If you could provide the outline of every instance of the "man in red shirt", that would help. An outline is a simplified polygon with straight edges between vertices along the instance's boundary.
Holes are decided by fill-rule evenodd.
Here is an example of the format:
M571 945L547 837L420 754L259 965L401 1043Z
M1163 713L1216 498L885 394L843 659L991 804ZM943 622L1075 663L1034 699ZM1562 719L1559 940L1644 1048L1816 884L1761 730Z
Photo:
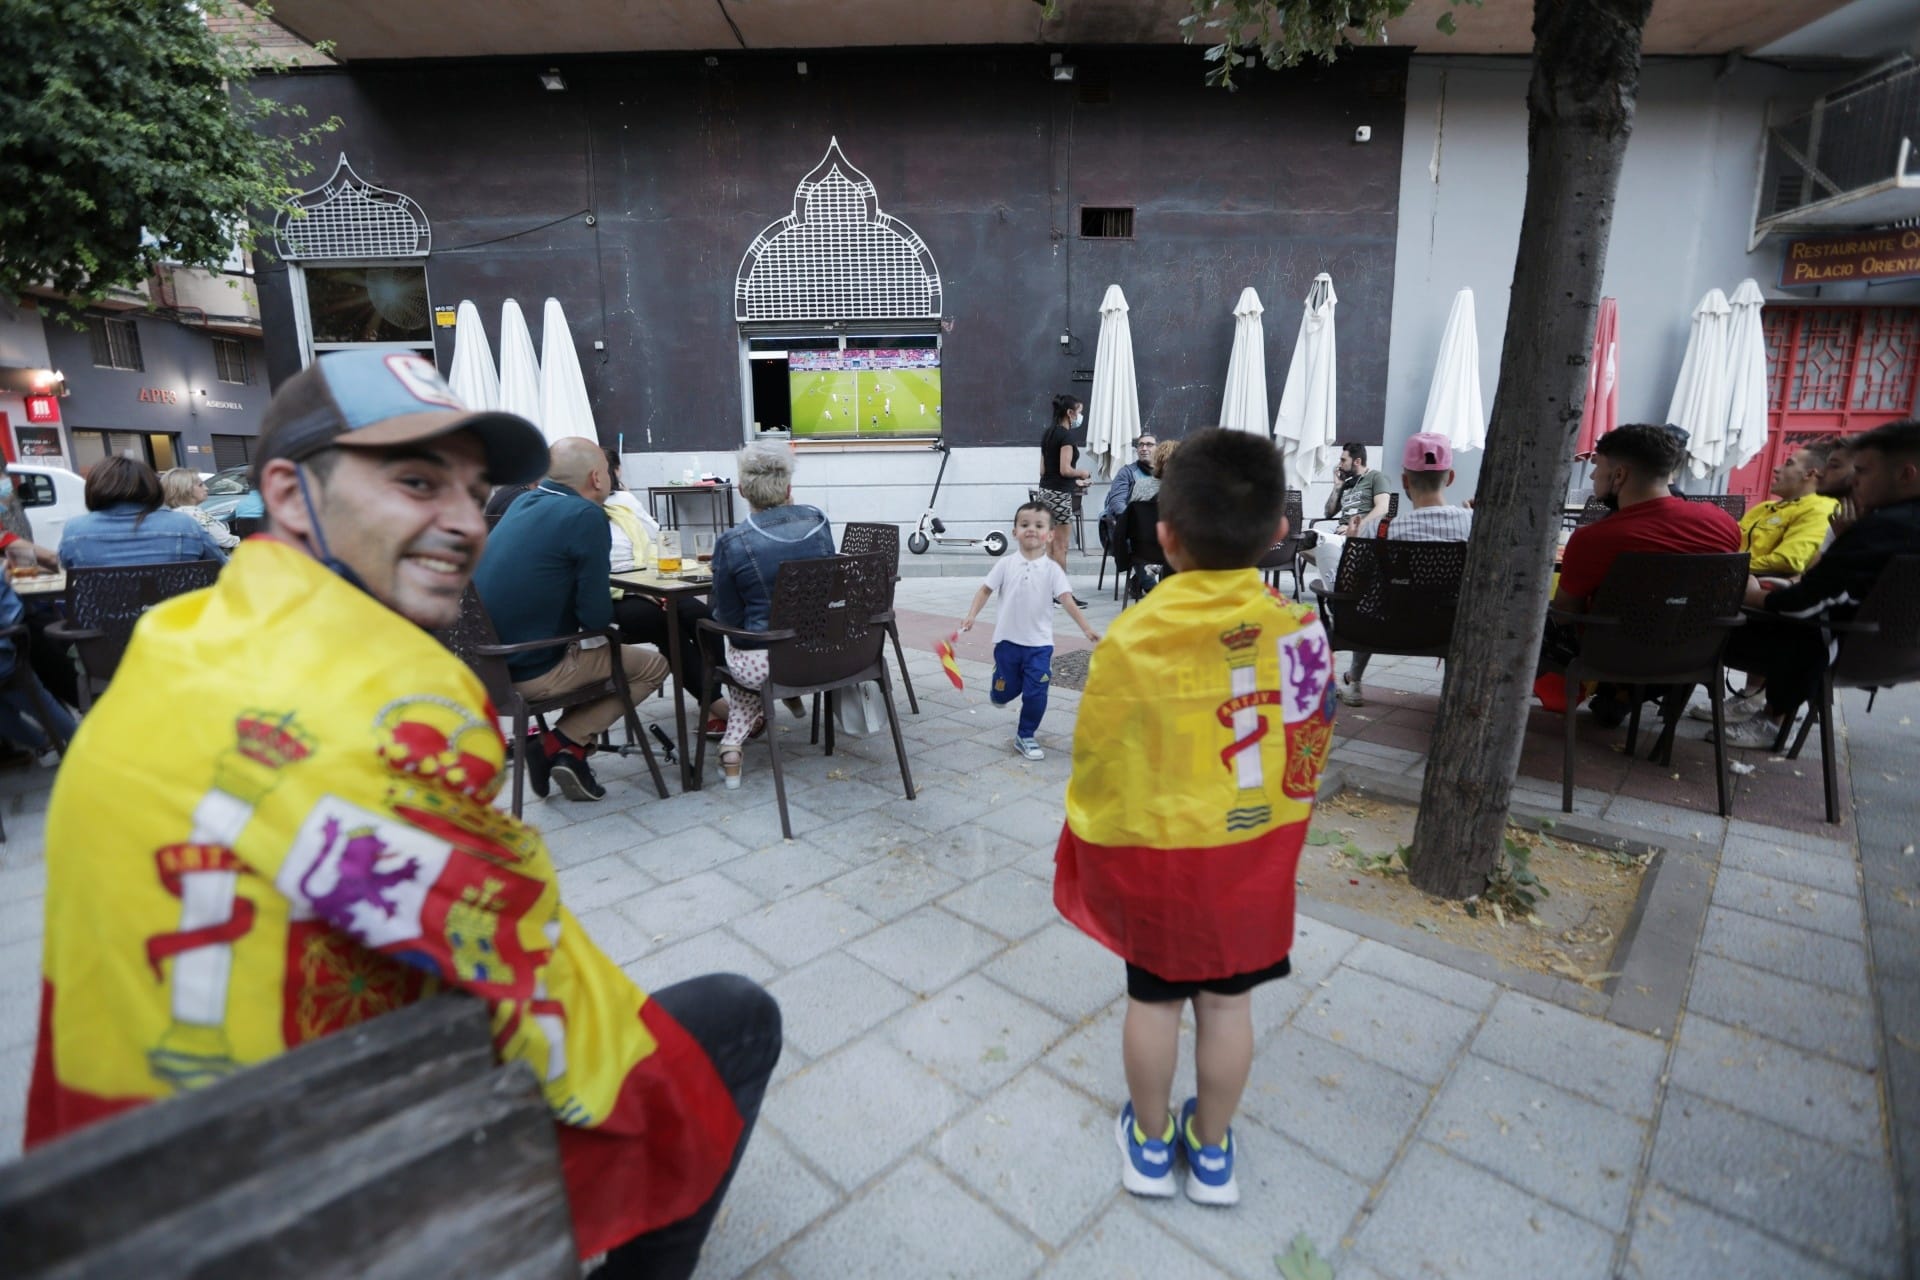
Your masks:
M1642 424L1621 426L1601 438L1595 448L1593 492L1614 514L1574 531L1565 549L1554 606L1572 612L1584 612L1616 558L1624 552L1666 552L1678 554L1718 554L1738 551L1742 540L1738 524L1715 504L1691 502L1670 494L1667 481L1682 459L1679 445L1664 427ZM1595 718L1605 725L1617 724L1629 709L1624 690L1603 687L1590 706ZM1562 630L1560 636L1549 635L1547 667L1557 649L1564 655L1569 640L1577 651L1577 641Z

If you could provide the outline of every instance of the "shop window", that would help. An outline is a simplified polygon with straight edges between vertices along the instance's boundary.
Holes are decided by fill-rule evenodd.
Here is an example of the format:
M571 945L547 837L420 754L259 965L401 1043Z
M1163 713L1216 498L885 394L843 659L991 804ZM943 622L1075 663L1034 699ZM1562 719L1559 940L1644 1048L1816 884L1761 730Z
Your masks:
M177 436L167 433L148 433L75 429L71 433L73 443L75 470L82 473L95 464L111 456L122 456L146 463L157 471L165 471L178 465Z
M255 438L250 436L213 434L211 438L216 470L222 471L249 466Z
M343 154L328 182L295 198L299 216L283 215L275 229L281 254L289 263L296 315L307 353L364 345L404 346L430 353L433 346L432 317L424 261L430 249L431 229L422 209L408 196L370 184L355 174Z
M101 316L88 316L87 321L91 339L93 364L97 367L128 371L144 371L137 327L132 321Z
M216 376L220 382L241 385L251 384L250 370L245 345L237 339L214 337L212 341L216 372Z
M1081 237L1086 238L1132 238L1134 234L1134 209L1130 207L1105 207L1083 206L1081 210Z

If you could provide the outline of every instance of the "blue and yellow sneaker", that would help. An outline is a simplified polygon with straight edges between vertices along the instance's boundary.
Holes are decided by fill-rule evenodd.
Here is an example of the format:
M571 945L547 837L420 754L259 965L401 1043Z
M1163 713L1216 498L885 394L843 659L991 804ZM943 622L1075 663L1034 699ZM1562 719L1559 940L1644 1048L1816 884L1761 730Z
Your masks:
M1190 1173L1186 1183L1186 1192L1189 1199L1201 1205L1228 1206L1237 1204L1240 1197L1234 1173L1234 1145L1230 1126L1221 1146L1216 1147L1201 1144L1193 1127L1198 1098L1189 1098L1181 1108L1179 1124L1179 1143L1185 1154Z
M1135 1195L1159 1198L1172 1197L1175 1192L1173 1145L1175 1136L1173 1119L1169 1116L1164 1137L1148 1139L1135 1122L1134 1110L1129 1100L1119 1115L1116 1126L1116 1138L1123 1154L1122 1179L1124 1189Z

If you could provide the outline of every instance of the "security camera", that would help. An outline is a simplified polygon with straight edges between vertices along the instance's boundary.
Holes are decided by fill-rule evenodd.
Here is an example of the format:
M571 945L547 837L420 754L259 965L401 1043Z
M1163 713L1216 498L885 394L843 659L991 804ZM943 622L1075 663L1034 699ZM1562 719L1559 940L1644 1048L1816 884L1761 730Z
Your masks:
M1371 127L1362 125L1356 128L1353 137L1354 143L1366 143L1370 141L1371 137Z

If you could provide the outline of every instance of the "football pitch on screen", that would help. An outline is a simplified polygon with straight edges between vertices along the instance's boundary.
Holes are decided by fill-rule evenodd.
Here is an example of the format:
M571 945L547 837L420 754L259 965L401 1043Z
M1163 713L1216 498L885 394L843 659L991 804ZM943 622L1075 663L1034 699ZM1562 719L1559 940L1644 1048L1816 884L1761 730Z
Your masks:
M794 436L914 436L940 433L940 372L936 369L844 371L793 374L790 379L790 403Z

